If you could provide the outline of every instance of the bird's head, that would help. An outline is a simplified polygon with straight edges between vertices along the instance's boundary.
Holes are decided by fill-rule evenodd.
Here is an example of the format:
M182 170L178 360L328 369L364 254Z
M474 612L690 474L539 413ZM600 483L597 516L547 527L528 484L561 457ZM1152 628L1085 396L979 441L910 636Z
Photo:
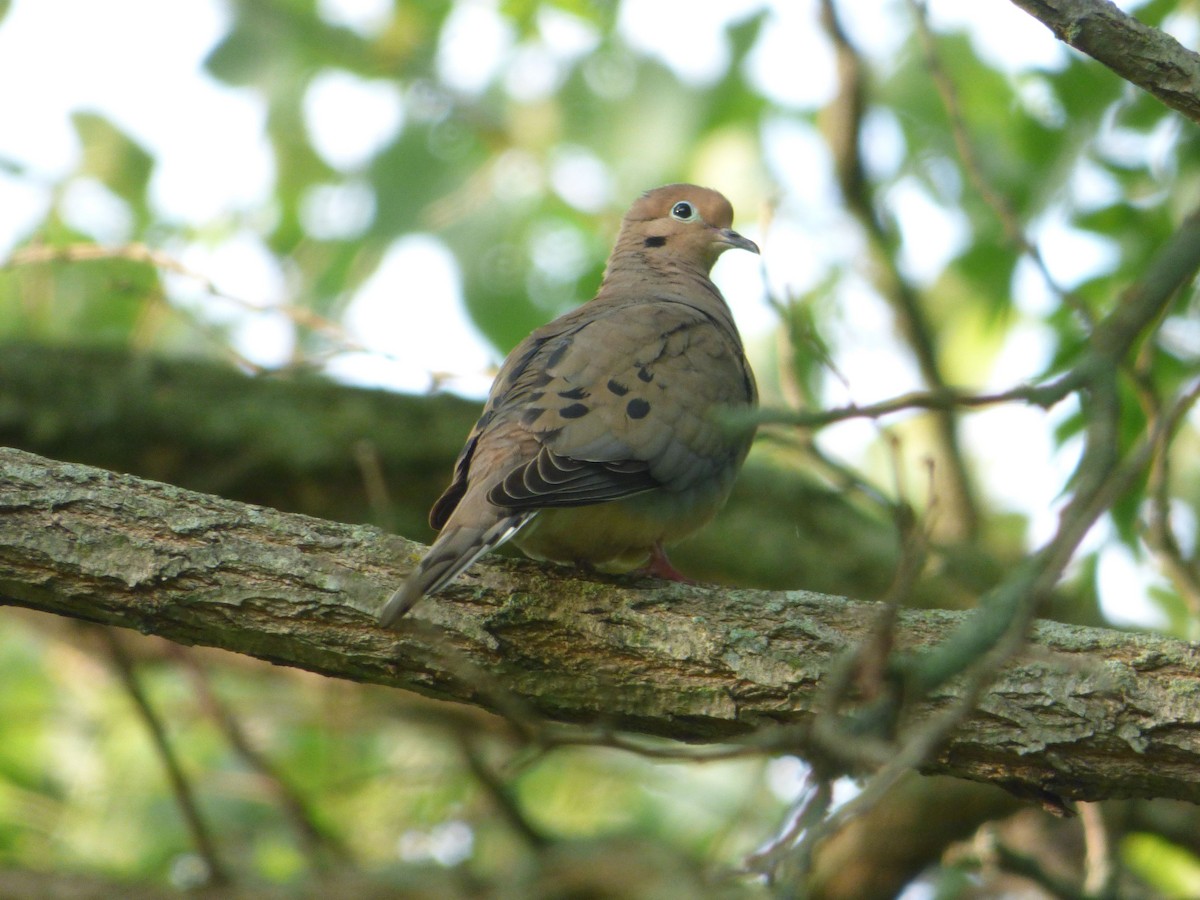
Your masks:
M755 243L732 229L733 210L729 201L717 191L690 184L672 184L648 191L631 207L624 220L617 247L630 250L639 248L651 255L663 254L683 263L701 266L707 273L722 252L730 248L741 248L758 254L759 249Z

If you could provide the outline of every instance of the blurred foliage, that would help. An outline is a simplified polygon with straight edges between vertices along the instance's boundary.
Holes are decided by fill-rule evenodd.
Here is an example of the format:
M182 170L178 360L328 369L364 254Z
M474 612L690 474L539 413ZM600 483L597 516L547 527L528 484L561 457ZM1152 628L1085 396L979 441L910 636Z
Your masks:
M1157 835L1138 833L1127 836L1122 843L1121 855L1126 864L1141 875L1158 890L1159 896L1179 900L1195 896L1200 879L1200 860Z
M741 227L763 243L770 299L783 321L781 339L757 337L758 371L769 403L817 407L839 393L862 320L850 320L846 300L876 294L860 234L833 198L818 102L792 99L794 83L833 76L832 60L796 58L756 77L755 58L785 25L782 4L718 15L701 3L695 16L716 21L724 56L711 77L679 72L618 25L643 5L570 0L399 2L376 22L350 27L329 13L337 3L232 1L226 30L205 61L206 76L261 103L274 172L263 201L195 222L163 214L152 189L158 158L100 110L70 111L80 150L75 169L45 189L46 211L0 270L0 336L142 348L247 361L229 334L253 310L193 299L206 286L120 249L141 243L173 253L249 240L271 260L293 307L338 321L399 238L430 233L454 254L470 319L503 352L535 326L591 296L621 211L641 189L679 179L710 183L732 196ZM935 87L905 3L880 5L886 38L873 31L864 158L872 196L924 305L950 383L987 385L1005 356L1029 377L1065 370L1078 355L1090 322L1109 310L1200 197L1200 137L1192 126L1089 59L1065 52L1050 66L999 67L966 31L936 34L937 62L958 93L958 122ZM480 713L445 721L424 701L204 655L211 687L244 723L252 740L358 862L403 885L416 865L513 887L535 858L464 763L465 741L476 741L537 830L577 844L581 860L629 837L660 842L695 872L732 870L783 818L790 788L769 789L762 762L696 766L660 764L602 749L521 752L501 725ZM141 725L88 634L6 613L0 644L0 866L83 871L188 885L204 877ZM330 860L311 853L280 811L275 784L233 749L184 667L151 648L139 669L194 782L227 864L241 877L266 884L300 884ZM1197 372L1196 298L1181 296L1125 386L1121 442L1129 446ZM330 77L393 95L399 124L357 163L328 158L306 109L316 85ZM901 426L902 463L882 428L859 458L805 463L881 517L875 497L896 493L892 470L921 485L922 429ZM986 556L948 551L935 563L976 592L1026 548L1028 519L984 473ZM1152 836L1131 836L1122 844L1124 861L1147 883L1174 897L1200 894L1195 857ZM1169 500L1182 523L1183 552L1196 556L1200 482L1194 413L1178 434ZM498 64L470 87L446 63L482 16L504 36ZM318 368L348 349L345 333L291 315L292 364ZM1096 615L1102 540L1082 557L1053 613L1077 619ZM1196 637L1198 613L1167 578L1155 575L1149 598L1173 634ZM1126 549L1144 559L1145 485L1115 503L1108 523ZM1061 453L1070 456L1088 411L1065 407L1046 419ZM1197 27L1192 7L1154 0L1137 8L1143 22ZM108 212L109 228L89 228L71 206L82 190ZM945 896L965 896L971 889L952 867L929 875ZM111 258L73 260L66 249L99 240L118 248ZM30 165L3 157L0 177L33 185ZM1041 247L1052 280L1044 279L1012 230ZM917 211L914 203L952 226L943 247ZM910 351L897 337L883 357L911 367ZM982 181L1006 206L1000 210L979 188ZM853 306L885 320L881 306ZM820 31L812 9L802 27Z

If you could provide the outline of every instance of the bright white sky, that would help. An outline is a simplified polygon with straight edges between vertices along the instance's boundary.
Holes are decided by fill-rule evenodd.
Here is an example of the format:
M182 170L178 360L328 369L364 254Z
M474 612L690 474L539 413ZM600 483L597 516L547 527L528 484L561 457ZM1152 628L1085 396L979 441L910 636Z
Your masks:
M274 168L264 136L265 107L254 93L224 87L204 75L199 64L226 29L230 15L221 0L16 0L0 28L0 83L23 86L0 94L0 259L46 211L52 186L75 167L80 150L68 117L75 110L98 110L143 143L157 158L151 201L165 218L202 223L260 208L271 192ZM497 355L465 317L455 261L434 236L416 234L396 240L376 274L356 294L345 323L369 353L347 353L330 364L331 373L351 382L420 391L431 386L431 373L453 373L450 387L472 395L485 393ZM764 189L725 158L709 183L751 204L741 203L737 226L765 247L762 263L748 254L728 253L714 273L751 344L773 327L764 289L803 291L817 284L829 262L857 254L858 242L837 215L825 153L817 135L781 117L765 126L767 164L785 192L781 213L767 235L755 225L754 192ZM830 51L815 26L815 0L641 0L623 4L618 26L631 45L660 59L699 86L717 78L728 61L723 25L767 5L774 21L748 67L753 81L784 109L812 109L827 101L834 87ZM371 197L352 174L403 126L405 110L398 87L333 71L316 79L305 100L306 120L318 152L347 179L313 192L304 207L313 232L351 236L371 221ZM561 14L544 17L544 46L518 49L492 0L462 3L439 50L439 71L461 91L476 91L498 76L517 98L553 91L564 62L590 48L594 36ZM964 435L992 493L1033 517L1035 541L1049 535L1056 522L1046 499L1057 495L1073 460L1071 452L1054 452L1042 414L1015 408L967 418ZM887 315L865 289L839 295L844 324L829 335L850 388L833 392L830 403L868 402L918 386L910 365L894 348ZM985 60L1007 72L1061 65L1066 53L1047 30L1005 0L935 0L929 4L936 29L965 28ZM267 308L287 301L287 279L249 228L219 246L180 245L163 248L228 294ZM964 240L962 224L915 186L902 183L886 200L899 220L920 223L921 243L904 246L904 267L917 280L935 274ZM279 313L251 311L206 295L197 282L173 280L177 302L201 306L208 317L233 324L238 350L264 366L283 362L291 349L292 325ZM566 152L549 175L551 186L584 211L620 207L633 198L616 197L604 165L581 150ZM1109 262L1111 250L1049 218L1033 230L1059 282L1070 285ZM103 243L119 244L130 236L128 211L97 183L78 179L65 194L70 223ZM855 41L872 56L894 53L906 13L902 4L846 3L839 5ZM1114 548L1103 555L1111 615L1145 621L1144 584L1127 552ZM987 387L1008 386L1037 372L1046 360L1048 337L1032 324L1019 330L1001 355ZM368 34L385 20L392 0L320 0L324 16ZM896 166L905 150L893 121L872 120L869 163L882 172ZM825 445L851 458L874 437L873 425L851 422L824 435ZM1032 313L1051 301L1040 279L1026 270L1015 288L1019 306ZM1077 188L1096 199L1114 188L1097 173ZM420 308L406 308L405 298L420 295ZM420 320L420 330L396 325Z

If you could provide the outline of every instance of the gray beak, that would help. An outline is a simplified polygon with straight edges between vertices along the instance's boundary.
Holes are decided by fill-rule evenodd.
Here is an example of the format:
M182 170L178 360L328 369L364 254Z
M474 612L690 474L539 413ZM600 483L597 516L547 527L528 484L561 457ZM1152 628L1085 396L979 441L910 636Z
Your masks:
M747 250L756 254L761 253L756 243L731 229L722 229L717 231L717 238L718 242L726 244L732 247Z

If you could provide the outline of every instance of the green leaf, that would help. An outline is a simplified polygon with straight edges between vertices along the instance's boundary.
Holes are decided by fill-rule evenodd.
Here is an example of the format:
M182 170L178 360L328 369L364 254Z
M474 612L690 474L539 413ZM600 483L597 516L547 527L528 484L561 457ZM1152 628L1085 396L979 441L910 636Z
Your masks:
M146 149L102 116L85 112L76 112L70 117L84 152L79 173L96 178L127 203L134 213L139 225L144 225L148 219L146 192L154 164L154 158Z
M1127 836L1121 841L1120 856L1125 865L1162 897L1183 900L1200 896L1200 860L1193 854L1160 836L1148 833L1135 833Z

